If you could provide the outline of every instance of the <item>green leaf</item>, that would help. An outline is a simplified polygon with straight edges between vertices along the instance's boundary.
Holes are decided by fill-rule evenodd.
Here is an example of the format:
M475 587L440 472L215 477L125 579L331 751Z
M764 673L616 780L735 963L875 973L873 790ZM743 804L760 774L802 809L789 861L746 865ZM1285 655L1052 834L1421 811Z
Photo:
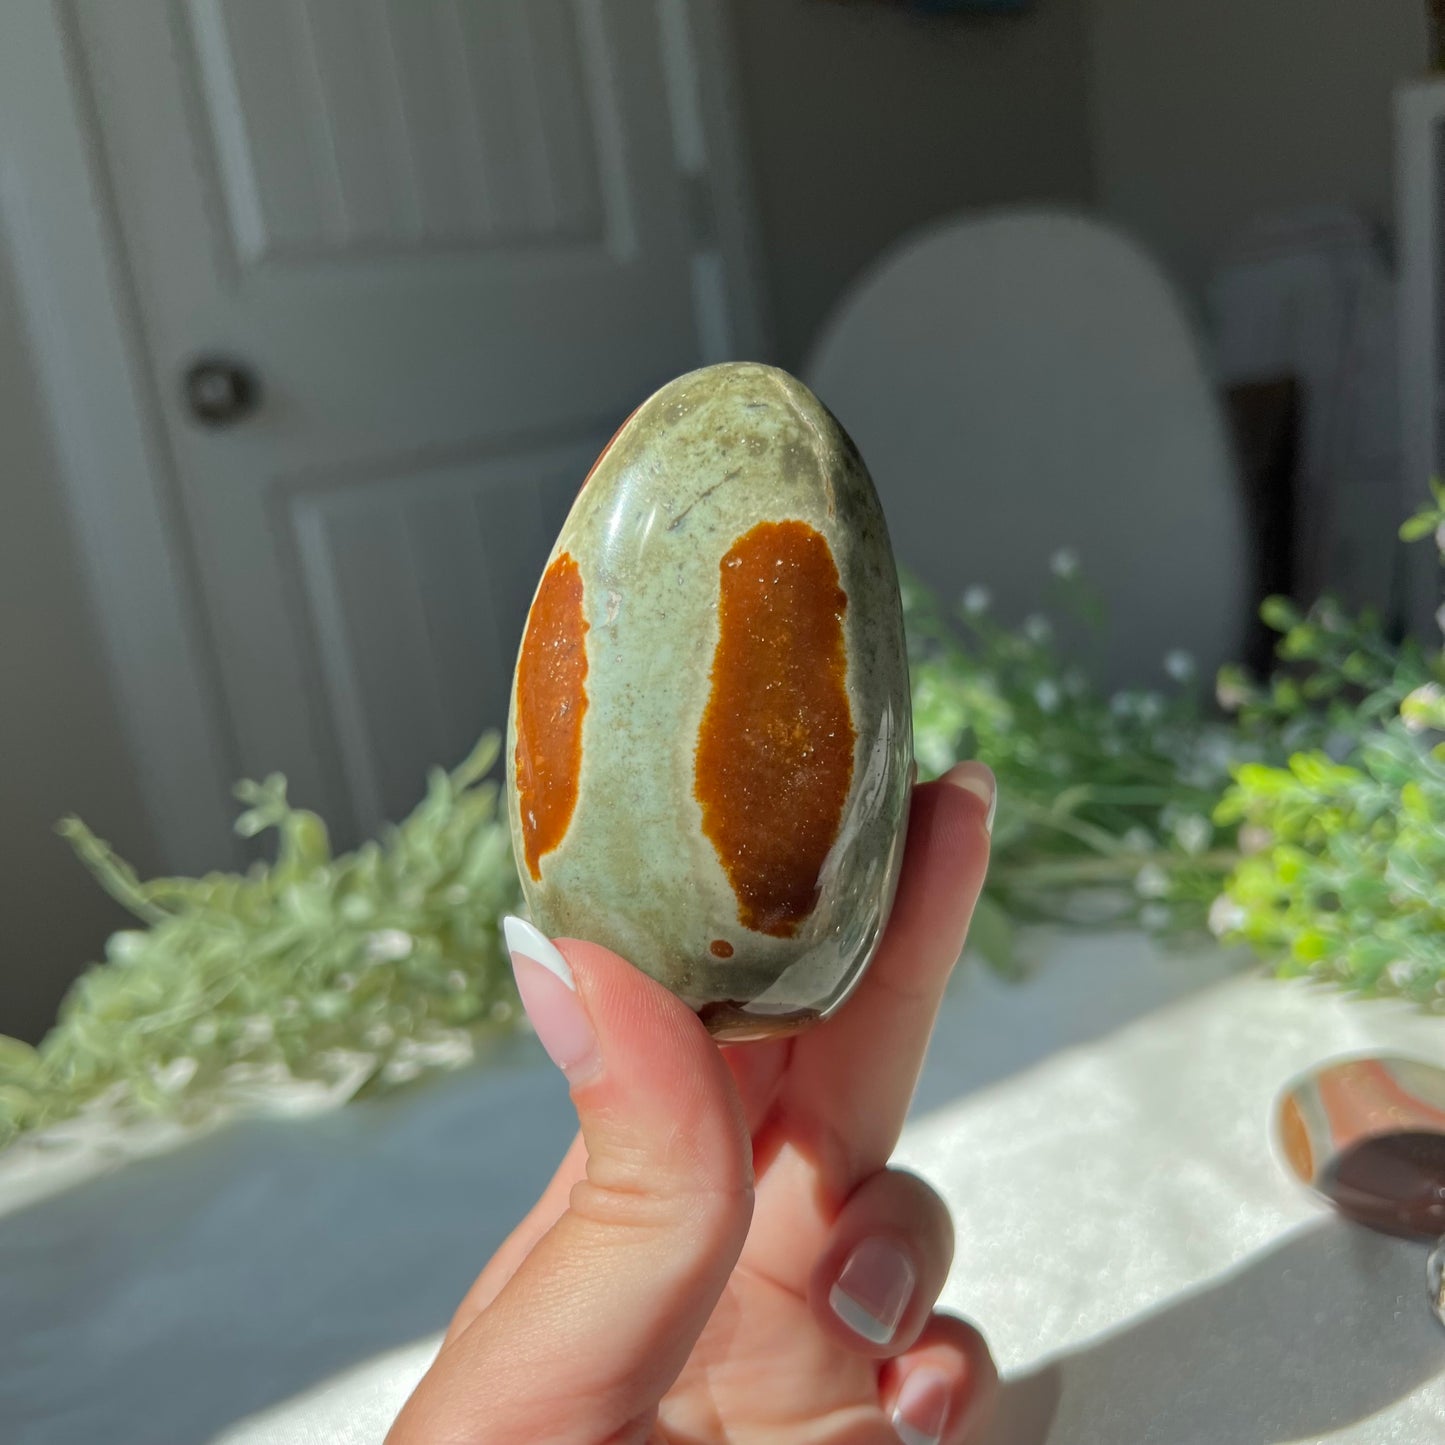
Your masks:
M970 946L977 949L994 969L1006 975L1016 974L1019 970L1015 949L1016 945L1014 927L1007 913L986 892L977 902L969 928L968 941Z
M1433 534L1440 523L1441 514L1435 510L1415 514L1399 527L1399 538L1408 543L1417 541Z
M1284 633L1297 626L1304 620L1298 608L1293 602L1282 596L1275 595L1266 598L1261 604L1259 610L1260 617L1272 630Z

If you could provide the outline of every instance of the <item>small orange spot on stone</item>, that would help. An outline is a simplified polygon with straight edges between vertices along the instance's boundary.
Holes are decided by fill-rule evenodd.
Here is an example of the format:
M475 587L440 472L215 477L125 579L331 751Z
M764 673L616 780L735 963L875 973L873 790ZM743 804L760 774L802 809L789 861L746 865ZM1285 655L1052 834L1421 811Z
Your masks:
M582 757L582 722L587 708L585 635L589 629L583 611L583 587L578 563L564 552L547 567L529 615L517 670L515 775L526 865L534 880L541 879L540 859L562 843L576 805Z
M717 939L710 944L710 953L720 959L731 958L734 954L733 946L727 940Z
M817 906L819 873L835 841L852 781L855 735L846 688L847 653L843 625L847 599L825 537L805 522L763 522L738 538L720 562L719 635L695 758L694 794L702 809L703 830L716 850L738 901L740 922L754 931L789 938Z
M1309 1183L1314 1179L1313 1153L1308 1130L1301 1111L1296 1101L1291 1097L1284 1102L1281 1117L1281 1144L1290 1166L1302 1181Z
M601 463L611 450L622 433L641 407L633 410L617 429L607 444L598 455L583 480L579 492L584 489Z

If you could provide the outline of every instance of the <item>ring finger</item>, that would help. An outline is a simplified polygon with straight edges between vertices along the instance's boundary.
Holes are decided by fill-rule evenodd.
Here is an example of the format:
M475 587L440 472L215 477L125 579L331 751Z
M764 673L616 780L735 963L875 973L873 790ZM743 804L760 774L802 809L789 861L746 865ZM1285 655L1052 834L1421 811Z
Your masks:
M953 1227L945 1203L924 1181L903 1171L882 1170L867 1178L840 1210L809 1284L809 1303L823 1331L847 1349L877 1358L893 1357L911 1346L928 1321L952 1263Z

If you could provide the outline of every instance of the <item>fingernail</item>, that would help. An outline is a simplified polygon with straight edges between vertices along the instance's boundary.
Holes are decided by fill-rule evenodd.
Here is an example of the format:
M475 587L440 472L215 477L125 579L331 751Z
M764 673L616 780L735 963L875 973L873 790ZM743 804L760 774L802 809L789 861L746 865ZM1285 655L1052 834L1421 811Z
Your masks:
M590 1020L577 995L573 972L556 946L531 923L510 914L503 919L503 929L521 1001L540 1043L553 1061L572 1083L588 1076L598 1064L596 1040Z
M902 1384L892 1417L892 1427L904 1445L939 1445L946 1427L950 1402L951 1386L948 1378L941 1370L922 1364L910 1372Z
M912 1261L895 1243L883 1238L870 1238L861 1242L847 1259L830 1293L830 1304L835 1313L853 1331L871 1343L883 1345L891 1341L907 1307L916 1278Z
M997 783L995 775L987 765L976 761L957 764L944 775L942 780L975 795L984 803L986 810L984 825L987 833L991 834L997 807Z

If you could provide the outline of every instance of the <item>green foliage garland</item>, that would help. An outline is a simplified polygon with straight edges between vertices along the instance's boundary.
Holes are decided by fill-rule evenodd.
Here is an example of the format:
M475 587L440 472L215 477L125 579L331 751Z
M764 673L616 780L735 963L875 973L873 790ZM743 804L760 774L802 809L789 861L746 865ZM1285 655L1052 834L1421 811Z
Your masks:
M1274 748L1291 754L1274 765L1241 765L1215 812L1216 822L1237 829L1243 854L1212 910L1211 923L1224 940L1246 942L1283 976L1306 975L1367 995L1399 994L1438 1011L1445 1008L1445 656L1410 639L1396 647L1383 636L1376 616L1348 617L1328 598L1303 616L1276 598L1265 615L1282 634L1279 655L1294 667L1263 688L1252 688L1235 674L1225 677L1245 732L1275 739ZM1405 523L1400 534L1409 542L1432 536L1445 563L1445 487L1435 482L1435 505ZM1436 619L1445 632L1445 607Z
M939 774L960 757L988 760L1000 780L1000 803L988 882L971 937L994 965L1012 973L1025 967L1013 941L1015 922L1055 920L1133 923L1164 935L1199 929L1235 857L1233 826L1221 826L1211 817L1238 749L1230 731L1202 718L1194 660L1181 651L1160 659L1160 689L1102 694L1081 669L1064 665L1050 620L1040 613L1013 630L992 619L986 589L969 588L951 618L916 582L905 580L916 750L922 776ZM1077 559L1065 550L1053 558L1055 600L1062 613L1096 619L1100 610L1080 579Z
M1362 994L1396 994L1445 1012L1445 663L1439 650L1389 640L1375 615L1350 616L1330 598L1303 612L1277 598L1263 615L1280 634L1280 670L1264 684L1226 667L1215 692L1228 720L1206 713L1192 659L1180 651L1161 659L1160 689L1103 694L1061 657L1051 621L1040 614L1011 629L993 620L984 588L970 588L950 615L919 584L905 580L917 758L925 778L970 755L989 760L1001 780L993 865L971 938L995 967L1015 973L1025 965L1014 938L1018 921L1130 922L1166 938L1210 928L1226 942L1247 944L1282 975L1312 975ZM352 853L333 857L323 820L288 803L284 778L239 784L241 834L276 833L276 861L245 873L143 882L77 819L60 826L100 882L146 926L111 937L105 961L80 976L39 1049L0 1035L0 1144L90 1110L120 1121L157 1115L199 1120L267 1089L309 1083L340 1099L468 1060L486 1036L520 1021L497 924L521 899L492 770L499 746L490 734L456 770L431 773L426 798L404 822ZM1064 614L1098 623L1100 611L1067 550L1053 558L1055 602ZM1435 506L1404 524L1407 541L1433 535L1445 563L1445 487L1435 484Z
M105 962L83 973L62 1004L59 1021L38 1049L0 1036L0 1147L21 1132L61 1121L86 1104L112 1108L122 1120L147 1113L202 1117L225 1099L297 1079L345 1094L392 1085L430 1068L466 1061L481 1035L514 1025L518 1012L497 923L520 900L508 832L497 811L497 785L485 779L497 756L497 739L489 735L454 772L432 771L425 799L403 823L350 854L333 857L321 818L289 805L281 776L236 788L248 808L236 825L243 836L276 830L277 861L237 874L143 882L77 819L61 828L106 888L147 926L111 937Z

